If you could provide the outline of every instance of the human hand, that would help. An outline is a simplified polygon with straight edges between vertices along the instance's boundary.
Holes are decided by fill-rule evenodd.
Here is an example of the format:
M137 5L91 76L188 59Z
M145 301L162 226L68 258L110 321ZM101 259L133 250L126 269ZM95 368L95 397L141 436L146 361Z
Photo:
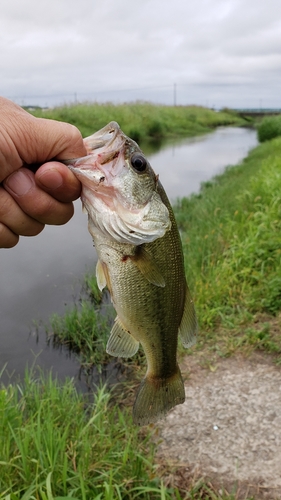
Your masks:
M0 248L9 248L15 246L18 242L20 235L29 236L35 236L43 230L45 224L53 224L58 225L66 223L73 215L73 201L79 197L81 189L80 183L71 171L59 161L83 156L87 154L81 135L77 128L67 123L44 119L34 117L12 102L0 96ZM27 166L41 165L35 174Z

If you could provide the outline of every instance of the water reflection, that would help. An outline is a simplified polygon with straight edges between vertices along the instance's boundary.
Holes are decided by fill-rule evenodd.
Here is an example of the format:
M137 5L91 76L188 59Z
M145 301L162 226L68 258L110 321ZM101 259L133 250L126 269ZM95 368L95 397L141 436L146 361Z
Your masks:
M79 298L81 285L80 281L87 270L94 272L96 256L87 227L87 217L81 211L80 201L77 201L75 215L67 225L59 227L49 226L36 238L21 238L20 242L15 248L7 250L1 248L0 271L1 278L0 301L0 313L1 317L0 330L0 371L7 362L7 368L3 376L4 382L23 374L26 364L39 364L44 371L54 367L54 371L61 379L65 376L75 376L79 385L79 365L75 356L71 356L65 349L56 350L46 345L45 335L38 335L38 325L47 323L50 316L54 313L62 314L67 306ZM154 170L158 173L170 199L188 195L199 190L201 182L208 180L214 175L222 171L225 166L239 162L257 142L256 134L253 130L234 128L221 128L211 134L194 138L166 142L158 152L148 150L147 145L143 145L144 152L148 155Z
M160 179L169 197L172 201L179 197L187 196L191 194L199 191L201 182L208 180L215 175L222 172L227 165L234 165L243 159L251 148L255 147L257 143L256 132L251 129L229 127L217 128L212 134L205 135L194 138L188 138L172 143L170 142L162 146L160 151L150 155L150 161L156 173L160 174Z

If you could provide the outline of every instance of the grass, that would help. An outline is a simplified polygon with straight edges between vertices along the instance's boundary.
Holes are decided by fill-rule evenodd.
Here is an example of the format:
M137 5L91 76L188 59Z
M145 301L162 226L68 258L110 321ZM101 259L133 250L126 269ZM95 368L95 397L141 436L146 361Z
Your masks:
M281 251L280 238L281 216L281 138L257 146L240 165L230 168L222 175L203 185L200 194L179 200L175 210L182 236L188 280L194 296L201 328L202 343L208 339L217 343L222 332L221 328L226 329L226 343L232 351L234 334L229 332L229 328L237 328L241 330L240 326L251 323L257 313L275 317L281 309ZM262 343L265 351L281 353L281 339L267 331L266 336L268 341ZM253 334L249 335L246 330L242 341L237 342L237 346L251 343L261 346L261 332L257 331L255 343Z
M269 117L265 117L258 126L257 128L258 132L258 138L260 142L262 142L281 136L281 116L271 116Z
M122 411L110 403L110 394L103 388L99 388L92 403L76 391L70 379L62 385L51 376L37 375L32 371L26 371L25 381L18 385L12 385L0 388L0 499L7 500L173 500L191 499L235 500L235 495L224 492L216 493L211 484L199 479L195 480L191 478L183 483L181 474L178 487L169 485L171 477L176 478L179 470L165 465L158 466L154 458L157 440L157 429L151 426L144 431L132 425L131 412L123 406Z
M54 345L62 344L67 345L70 350L80 354L80 360L83 367L94 366L100 370L102 365L110 360L105 350L109 332L113 321L113 309L104 307L101 315L101 307L90 300L82 299L79 303L68 309L62 317L54 313L50 320L51 328L48 332L48 340L53 342Z
M120 410L109 403L110 395L102 387L97 391L93 403L86 402L85 397L75 391L71 380L61 386L51 376L45 377L41 374L37 377L27 371L24 383L17 386L10 385L0 391L0 464L1 468L0 481L0 499L19 500L40 499L44 500L73 499L144 499L163 498L171 498L169 492L156 477L156 469L153 463L153 447L151 439L152 430L145 433L132 426L130 412L125 409Z
M210 109L197 106L161 106L148 103L139 103L115 105L110 103L102 104L92 104L86 103L60 107L47 110L36 110L32 112L35 116L54 119L71 123L78 127L84 137L92 134L96 131L105 126L108 122L113 120L118 122L124 132L133 139L139 142L149 139L159 139L169 136L192 136L207 132L220 125L245 125L246 121L240 118L232 112L225 111L217 112Z

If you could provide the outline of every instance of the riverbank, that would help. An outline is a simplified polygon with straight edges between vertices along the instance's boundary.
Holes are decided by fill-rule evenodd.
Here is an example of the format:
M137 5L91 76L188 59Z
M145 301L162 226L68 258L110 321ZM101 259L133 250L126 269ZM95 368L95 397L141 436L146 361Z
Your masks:
M273 321L280 308L280 246L278 240L280 229L280 173L281 141L277 139L257 147L239 166L229 168L226 173L205 184L199 194L180 200L174 209L182 235L188 281L195 299L200 325L199 342L192 352L199 355L204 345L206 363L215 355L225 358L234 352L244 356L256 349L270 354L276 363L280 364L280 333ZM42 499L69 498L131 499L138 498L151 499L210 498L214 499L238 498L235 494L214 490L206 483L190 481L189 490L173 485L167 479L167 471L172 467L154 458L157 440L157 426L140 430L132 426L130 394L135 390L131 386L121 412L111 401L101 388L95 402L85 409L86 400L75 391L71 382L61 388L53 381L35 376L27 378L19 391L14 385L0 392L0 423L3 455L1 459L0 499L38 498ZM91 349L93 330L89 330L87 338L87 316L81 317L83 306L77 309L75 333L79 324L86 349L79 347L85 363L92 363L97 347ZM95 311L99 314L99 300L95 293ZM89 288L95 290L95 286L88 277ZM143 370L139 358L138 373ZM62 325L70 323L61 318ZM101 343L99 353L105 347Z
M219 344L225 356L239 349L262 348L279 356L281 352L281 339L265 324L263 330L245 327L242 335L236 331L242 325L252 325L257 314L274 316L281 310L281 267L280 236L281 222L280 216L281 168L281 139L277 138L262 144L255 148L241 164L227 169L224 174L203 185L200 194L181 199L175 209L176 217L181 232L188 280L195 299L201 330L201 338L203 343Z
M106 125L109 121L109 116L111 121L117 121L125 134L138 142L153 140L160 140L163 138L185 136L183 137L194 136L206 133L219 126L233 125L238 126L249 126L249 122L241 118L233 112L227 111L215 111L211 109L198 106L161 106L148 103L138 103L115 105L110 103L100 104L81 103L75 105L65 106L44 110L37 109L31 112L38 117L49 118L68 122L78 127L84 137L88 136Z

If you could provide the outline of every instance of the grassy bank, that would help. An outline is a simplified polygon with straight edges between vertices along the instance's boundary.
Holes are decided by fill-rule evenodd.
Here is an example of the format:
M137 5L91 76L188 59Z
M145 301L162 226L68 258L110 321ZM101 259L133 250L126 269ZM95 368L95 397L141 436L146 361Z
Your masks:
M233 113L225 111L217 112L210 109L197 106L160 106L147 103L141 103L114 105L110 103L102 104L86 104L69 105L48 110L34 110L33 115L41 117L50 118L71 123L77 126L84 137L92 134L96 131L105 126L108 122L113 120L118 122L122 129L128 136L137 141L141 141L149 139L159 139L163 137L184 135L185 136L192 136L207 132L220 125L242 125L247 123Z
M257 128L259 141L262 142L270 140L277 137L281 136L281 116L279 115L277 116L270 116L266 117L258 124Z
M281 251L280 240L281 218L281 138L263 144L254 149L240 165L230 168L222 175L203 185L200 194L180 200L175 209L182 236L188 280L195 299L201 328L201 342L208 340L214 345L224 344L223 352L227 353L232 352L238 348L253 347L261 348L269 352L281 353L281 339L270 326L270 322L262 321L255 327L251 325L261 315L270 318L276 316L281 309Z

